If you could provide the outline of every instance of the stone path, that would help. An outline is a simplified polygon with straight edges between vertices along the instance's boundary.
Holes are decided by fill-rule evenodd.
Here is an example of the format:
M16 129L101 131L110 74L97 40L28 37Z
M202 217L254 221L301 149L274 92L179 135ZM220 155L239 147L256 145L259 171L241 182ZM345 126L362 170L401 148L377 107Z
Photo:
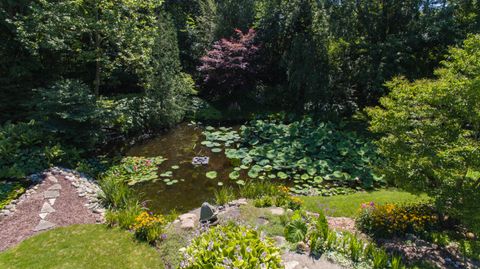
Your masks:
M40 232L57 227L77 224L98 223L103 222L104 209L99 205L97 196L99 188L91 182L68 170L54 168L42 174L36 185L32 187L23 195L17 200L12 203L8 212L4 211L0 215L0 252Z

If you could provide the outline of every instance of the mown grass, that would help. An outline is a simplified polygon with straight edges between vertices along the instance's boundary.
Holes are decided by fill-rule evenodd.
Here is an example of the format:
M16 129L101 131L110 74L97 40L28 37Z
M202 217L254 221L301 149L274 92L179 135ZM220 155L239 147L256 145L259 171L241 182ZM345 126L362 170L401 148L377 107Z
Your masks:
M74 269L93 268L97 269L108 268L122 269L139 268L164 268L160 258L155 249L146 244L138 243L129 232L118 229L110 229L103 225L74 225L45 232L26 240L17 246L6 251L0 254L0 268L5 269L24 269L39 268L46 269L51 268Z
M415 195L404 191L393 189L386 190L381 190L369 192L362 192L346 195L342 195L326 197L321 196L315 197L304 196L300 197L303 200L306 210L313 212L324 212L327 216L338 217L355 217L362 203L369 202L373 202L377 204L394 203L406 203L426 201L430 198L426 195Z

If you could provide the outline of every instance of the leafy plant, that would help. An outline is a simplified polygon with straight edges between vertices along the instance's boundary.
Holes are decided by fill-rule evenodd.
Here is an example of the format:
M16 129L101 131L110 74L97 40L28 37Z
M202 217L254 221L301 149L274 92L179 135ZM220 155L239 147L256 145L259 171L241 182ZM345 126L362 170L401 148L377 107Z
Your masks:
M56 139L44 131L39 124L34 121L26 123L21 122L16 124L7 123L0 127L0 178L23 178L28 175L42 170L54 163L61 161L65 153L61 147L57 143Z
M105 177L100 180L99 184L102 190L99 196L100 199L105 206L113 210L120 210L128 207L136 202L137 198L132 189L129 188L121 179L114 177Z
M235 199L236 196L233 190L233 188L229 187L223 187L219 189L221 190L215 190L214 193L215 199L215 203L218 205L222 205L226 204L231 201Z
M289 242L293 243L297 243L302 241L306 238L308 230L308 227L306 222L302 215L299 211L295 211L297 212L292 217L290 222L286 225L285 230L285 237Z
M373 269L382 269L387 268L388 264L388 255L385 251L384 249L375 249L372 253L372 263Z
M13 200L17 198L25 192L25 189L21 184L17 183L0 183L0 210L4 208L7 205Z
M150 214L144 211L137 216L131 228L134 230L136 238L143 240L150 243L154 243L158 239L159 239L162 234L164 229L164 225L166 224L165 218L163 216Z
M262 268L262 266L273 269L278 268L282 268L281 263L280 252L272 240L261 235L260 232L230 223L229 225L215 227L208 230L193 240L184 253L184 259L181 264L180 268L200 269L207 268L211 268L215 266L232 266L238 268Z
M135 222L137 217L143 210L138 201L131 200L122 208L114 208L107 210L105 217L106 223L110 226L117 226L123 229L130 230Z

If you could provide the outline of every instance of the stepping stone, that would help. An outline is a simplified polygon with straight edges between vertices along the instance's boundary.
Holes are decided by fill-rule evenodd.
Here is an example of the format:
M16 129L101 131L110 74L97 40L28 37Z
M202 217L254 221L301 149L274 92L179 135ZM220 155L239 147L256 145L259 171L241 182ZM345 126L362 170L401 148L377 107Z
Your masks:
M57 183L58 181L58 179L56 177L52 176L48 176L47 179L48 180L54 183Z
M51 198L53 199L49 199L49 202L51 206L53 206L56 200L55 198Z
M284 215L285 211L283 208L277 207L272 207L274 208L270 208L270 211L272 215L276 215L279 216Z
M55 210L49 203L45 202L42 207L41 212L42 213L51 213L55 212Z
M48 214L49 213L40 213L39 215L42 220L45 219Z
M61 185L57 183L58 184L55 184L48 188L48 191L59 190L63 189L62 188L62 187Z
M44 192L44 197L45 199L49 199L56 198L60 196L60 194L58 190L48 191L48 190Z
M35 227L34 231L39 231L46 230L52 228L56 226L55 224L45 220L40 220L39 224Z

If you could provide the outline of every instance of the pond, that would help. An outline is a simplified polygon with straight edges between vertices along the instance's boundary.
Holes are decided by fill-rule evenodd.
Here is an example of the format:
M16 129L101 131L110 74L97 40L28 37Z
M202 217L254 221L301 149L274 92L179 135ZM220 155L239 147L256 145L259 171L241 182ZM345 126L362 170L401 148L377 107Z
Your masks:
M202 129L200 126L191 124L183 123L166 133L159 136L137 144L130 148L127 152L128 156L152 157L159 156L165 157L168 160L161 164L159 168L159 173L167 171L172 171L174 179L178 180L178 184L168 185L162 181L142 183L135 185L134 188L152 211L159 213L167 213L174 209L181 213L199 207L204 201L212 202L215 190L221 187L218 185L237 187L235 181L230 180L228 174L233 171L233 167L230 162L223 153L212 153L210 149L200 144L203 140ZM205 156L209 157L209 161L208 165L192 165L192 159L198 156ZM206 173L210 171L216 171L218 174L216 179L208 179Z

